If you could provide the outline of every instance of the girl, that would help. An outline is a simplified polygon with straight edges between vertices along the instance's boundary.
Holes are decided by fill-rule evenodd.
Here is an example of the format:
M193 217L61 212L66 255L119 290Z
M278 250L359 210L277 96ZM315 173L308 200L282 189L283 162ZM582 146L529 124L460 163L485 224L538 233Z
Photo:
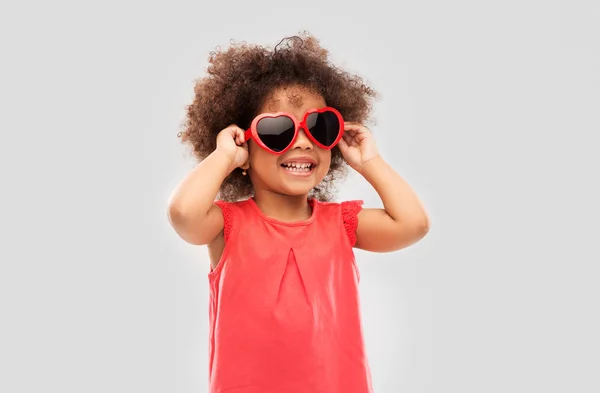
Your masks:
M330 64L327 53L312 36L305 35L284 40L272 50L255 45L234 44L224 52L212 52L207 77L197 81L194 101L188 108L185 130L180 134L182 141L190 144L201 163L177 186L170 199L168 211L169 221L180 237L191 244L208 246L211 265L208 277L210 288L210 344L209 375L210 393L361 393L372 392L370 369L364 348L358 289L359 276L352 247L375 252L395 251L413 244L427 234L430 223L422 204L406 182L394 171L379 153L372 135L363 124L368 117L375 92L360 79ZM361 209L362 201L330 202L332 182L343 173L346 165L361 174L374 188L383 201L384 209Z

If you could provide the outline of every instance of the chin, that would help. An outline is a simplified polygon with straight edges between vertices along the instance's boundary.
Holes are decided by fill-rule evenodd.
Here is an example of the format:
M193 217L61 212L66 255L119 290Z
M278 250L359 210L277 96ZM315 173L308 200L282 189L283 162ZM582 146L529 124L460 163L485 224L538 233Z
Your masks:
M312 189L313 188L307 188L287 187L285 188L280 190L280 193L284 195L291 196L299 196L308 195Z
M325 176L326 174L314 173L310 176L304 177L296 177L286 176L280 180L277 189L283 194L293 196L307 195L317 186L319 185Z
M280 194L290 196L299 196L308 195L320 182L304 182L300 183L288 182L281 182L278 184L273 184L270 188Z

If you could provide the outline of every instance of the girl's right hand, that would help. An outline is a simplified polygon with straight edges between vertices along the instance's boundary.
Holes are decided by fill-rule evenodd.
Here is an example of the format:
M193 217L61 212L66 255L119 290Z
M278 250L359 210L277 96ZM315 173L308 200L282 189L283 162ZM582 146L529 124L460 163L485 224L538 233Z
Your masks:
M216 142L217 146L216 149L226 155L230 160L230 170L240 167L246 166L248 159L248 146L245 140L245 131L233 124L219 132Z

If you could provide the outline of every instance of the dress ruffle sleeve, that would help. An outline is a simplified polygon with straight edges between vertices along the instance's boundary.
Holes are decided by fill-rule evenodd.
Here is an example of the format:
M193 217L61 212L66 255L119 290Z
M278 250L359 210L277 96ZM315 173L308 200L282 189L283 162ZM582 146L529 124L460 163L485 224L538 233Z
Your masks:
M218 200L213 203L221 209L223 216L224 221L224 225L223 229L224 237L225 242L227 242L231 231L233 219L233 214L231 205L228 201Z
M356 243L356 230L358 225L358 221L357 214L362 210L362 206L364 202L361 200L353 200L351 201L345 201L341 203L341 207L342 217L345 229L350 243L353 248Z

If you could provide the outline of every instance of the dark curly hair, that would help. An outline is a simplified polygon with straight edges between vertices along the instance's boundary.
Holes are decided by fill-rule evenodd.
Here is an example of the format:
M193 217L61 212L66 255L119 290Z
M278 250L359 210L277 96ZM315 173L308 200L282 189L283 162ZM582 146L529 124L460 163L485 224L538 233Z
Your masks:
M218 48L210 53L207 76L195 81L195 99L187 108L187 116L182 130L178 135L183 143L190 143L196 158L201 161L215 150L217 134L232 123L246 130L270 94L277 88L293 85L298 85L320 94L328 105L337 109L346 121L365 123L369 121L373 100L378 94L360 78L338 68L330 63L328 51L320 46L318 40L305 31L298 36L286 37L272 49L252 44L231 42L231 46L224 52ZM346 164L339 150L336 146L332 151L330 170L322 182L311 192L311 196L323 201L331 200L334 194L333 180L345 176ZM248 176L243 176L239 169L230 173L221 185L219 198L230 201L245 199L253 195L252 185Z

